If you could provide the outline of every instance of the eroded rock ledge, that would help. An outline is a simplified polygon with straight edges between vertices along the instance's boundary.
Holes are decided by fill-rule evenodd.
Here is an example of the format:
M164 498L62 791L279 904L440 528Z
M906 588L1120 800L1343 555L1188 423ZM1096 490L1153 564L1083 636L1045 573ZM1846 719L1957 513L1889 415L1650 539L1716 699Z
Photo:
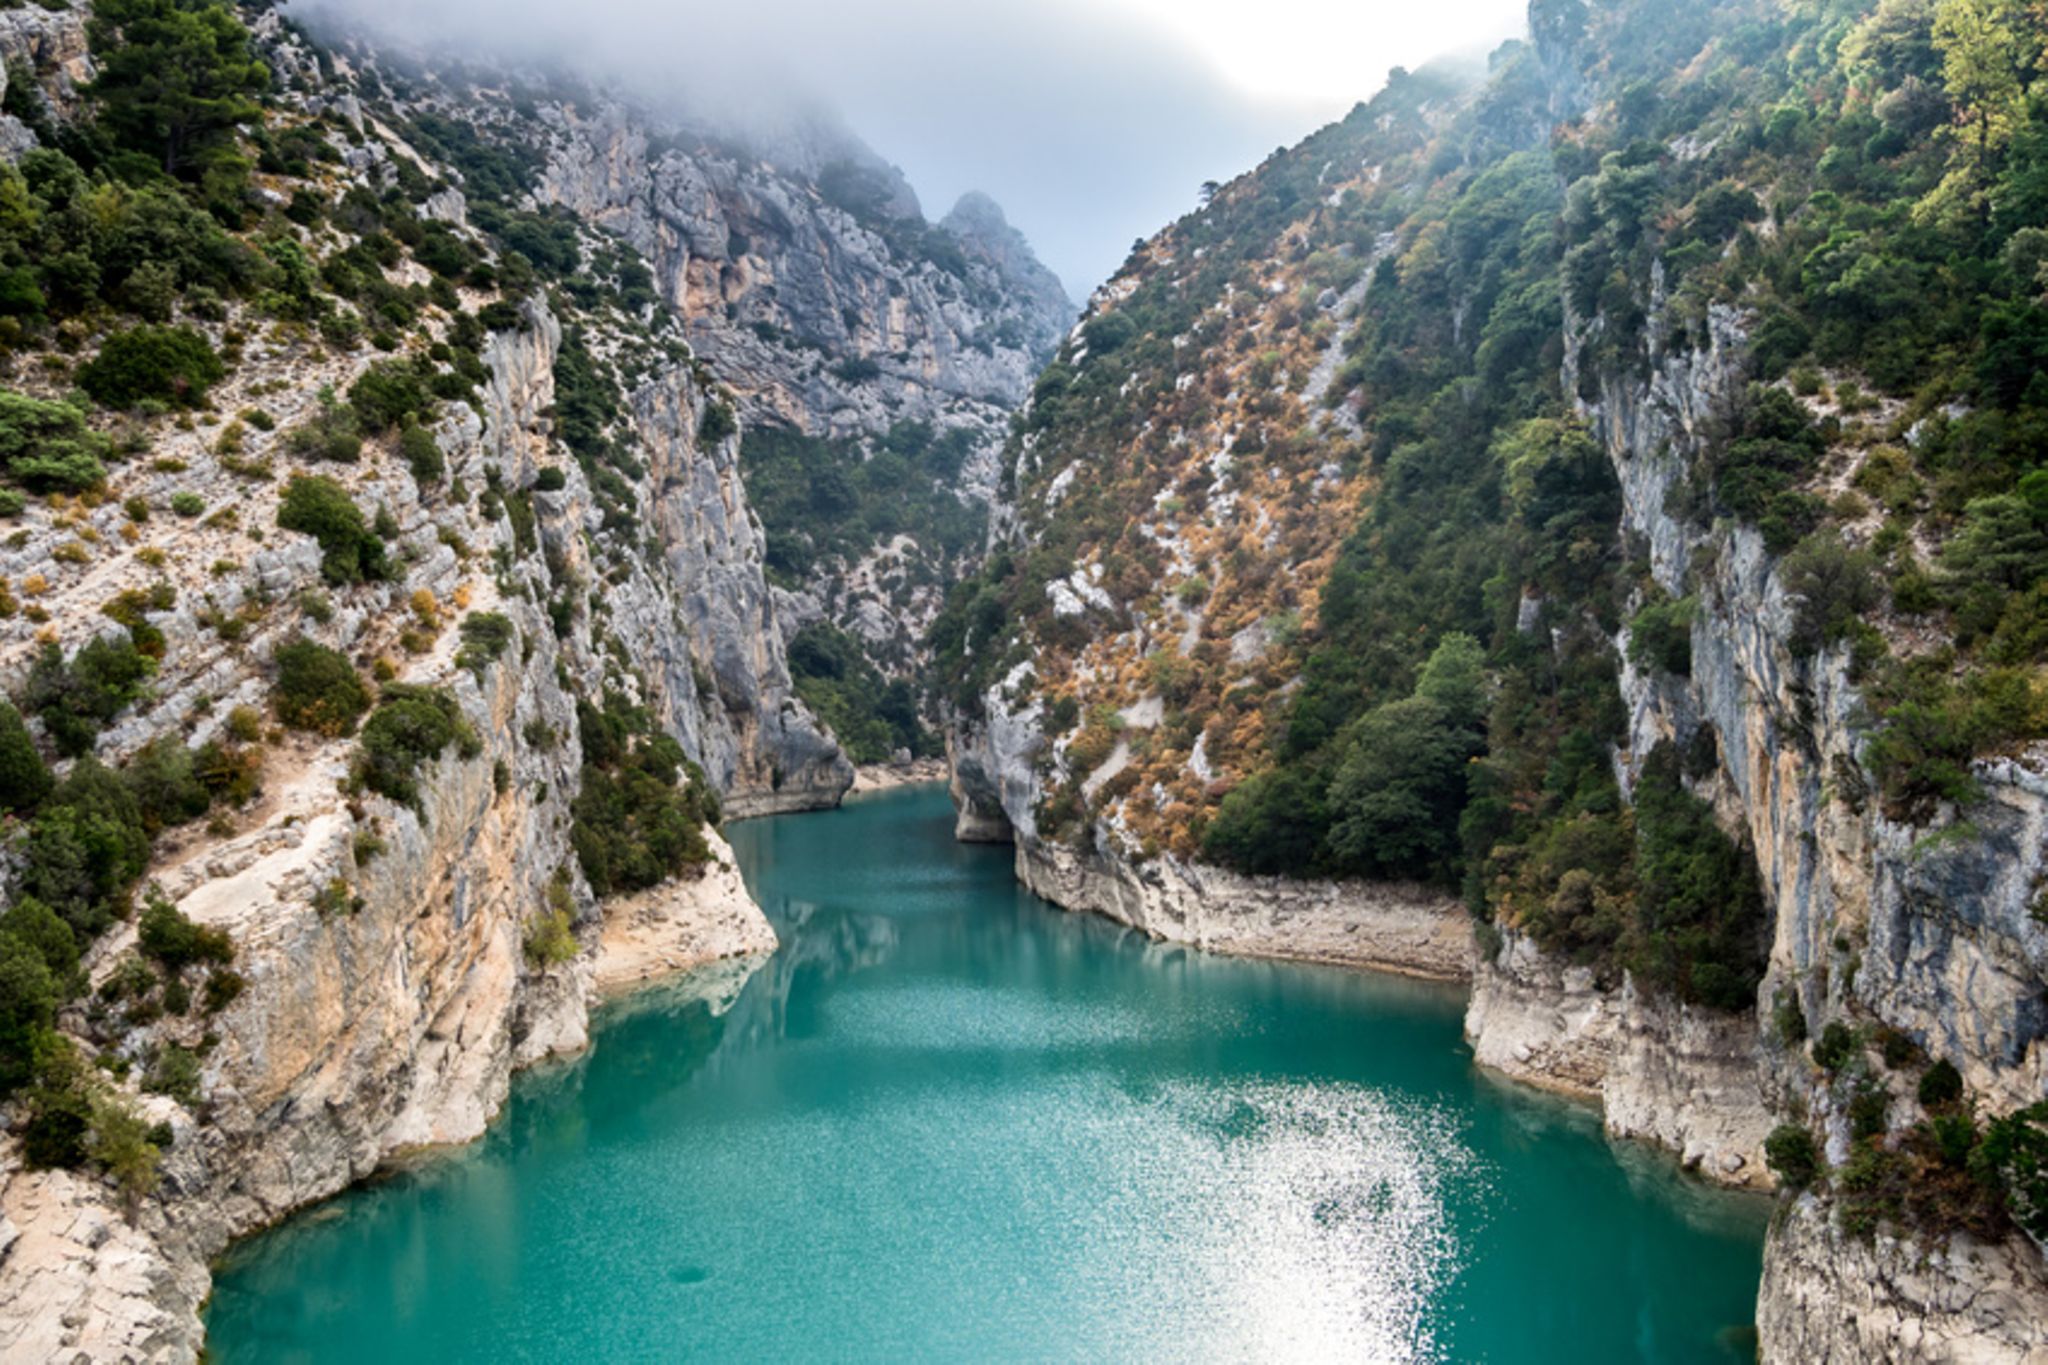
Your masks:
M1527 939L1510 934L1496 959L1478 968L1464 1027L1479 1064L1523 1083L1600 1101L1609 1134L1649 1141L1678 1153L1685 1167L1717 1182L1760 1189L1774 1185L1761 1151L1772 1124L1759 1083L1758 1044L1755 1016L1723 1014L1647 997L1629 983L1617 992L1600 990L1590 969L1567 966L1541 955Z
M1304 882L1252 877L1167 856L1136 867L1100 854L1084 854L1065 847L1019 841L1015 860L1019 881L1036 894L1064 908L1095 912L1161 939L1222 953L1360 967L1438 980L1468 980L1473 967L1468 917L1455 899L1422 887L1351 882Z

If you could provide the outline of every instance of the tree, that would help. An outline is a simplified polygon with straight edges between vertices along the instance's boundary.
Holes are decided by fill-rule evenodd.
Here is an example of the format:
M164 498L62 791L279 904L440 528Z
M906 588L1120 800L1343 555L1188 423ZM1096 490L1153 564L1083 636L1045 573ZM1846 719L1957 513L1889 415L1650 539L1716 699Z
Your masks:
M2017 128L2024 122L2027 93L2042 64L2043 46L2038 13L2030 0L1942 0L1935 10L1933 41L1942 58L1942 77L1966 130L1963 160L1935 193L1949 200L1974 199Z
M1425 878L1444 875L1457 849L1457 823L1466 794L1465 767L1481 746L1472 729L1457 722L1446 707L1426 696L1418 695L1378 707L1357 722L1328 794L1333 820L1327 839L1331 855L1340 868L1370 876Z
M101 125L122 147L154 156L166 174L188 178L208 167L230 143L235 125L257 119L262 111L254 98L268 87L268 71L250 52L248 31L221 0L97 0L88 30L99 73L86 92L99 107Z
M41 401L10 390L0 390L0 461L10 478L35 492L59 491L78 492L97 485L106 477L103 461L109 450L109 441L86 426L83 412L65 403Z
M0 1096L10 1094L33 1076L35 1055L41 1035L50 1030L58 1000L58 988L43 957L35 946L10 933L0 933Z
M10 704L0 703L0 810L12 814L23 814L34 809L48 793L53 783L51 775L27 730L19 712Z
M349 659L340 652L303 638L279 647L273 657L279 673L272 697L279 717L289 727L331 736L350 735L370 701L368 691Z
M108 337L97 356L77 370L78 385L92 398L109 407L126 407L150 398L186 407L202 406L207 390L225 376L225 366L203 335L190 328L143 325Z
M300 531L314 536L323 550L322 575L331 584L345 584L384 577L388 570L383 541L369 529L361 512L342 485L324 476L292 476L280 505L277 522L280 529Z

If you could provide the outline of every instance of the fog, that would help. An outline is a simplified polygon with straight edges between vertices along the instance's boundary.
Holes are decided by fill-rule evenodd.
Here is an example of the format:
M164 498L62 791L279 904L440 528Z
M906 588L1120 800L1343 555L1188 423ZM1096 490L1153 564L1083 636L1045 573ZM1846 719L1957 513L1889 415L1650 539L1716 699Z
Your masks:
M309 21L351 20L409 41L524 61L557 61L712 117L761 118L812 105L833 111L878 152L902 168L933 218L969 188L992 194L1079 300L1114 269L1132 244L1192 207L1203 180L1227 180L1373 94L1391 65L1416 65L1447 52L1477 52L1521 31L1523 0L1442 0L1428 7L1375 0L1238 0L866 0L381 0L299 0L290 12Z

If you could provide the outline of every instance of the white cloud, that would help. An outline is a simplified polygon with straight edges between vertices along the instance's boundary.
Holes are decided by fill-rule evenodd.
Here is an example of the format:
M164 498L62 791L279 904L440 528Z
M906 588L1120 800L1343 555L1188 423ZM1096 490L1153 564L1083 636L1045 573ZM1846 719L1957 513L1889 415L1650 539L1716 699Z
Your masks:
M902 166L934 216L969 188L993 194L1078 297L1107 275L1131 245L1192 206L1201 181L1228 178L1343 112L1378 88L1388 67L1493 42L1519 28L1520 0L1440 0L1429 6L1313 0L919 0L572 0L300 0L293 13L339 12L419 40L583 63L713 114L775 98L835 107L878 152Z

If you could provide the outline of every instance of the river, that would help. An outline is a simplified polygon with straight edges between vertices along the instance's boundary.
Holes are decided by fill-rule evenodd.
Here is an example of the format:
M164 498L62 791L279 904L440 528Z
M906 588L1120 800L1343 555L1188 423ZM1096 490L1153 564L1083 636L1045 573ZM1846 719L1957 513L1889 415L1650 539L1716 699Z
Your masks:
M745 822L728 831L748 881L784 942L736 994L685 981L607 1009L588 1055L519 1077L503 1116L477 1145L414 1163L239 1245L221 1265L207 1323L214 1362L1009 1360L1748 1361L1766 1204L1699 1186L1662 1154L1606 1141L1592 1110L1504 1084L1477 1071L1460 1036L1461 991L1334 969L1209 957L1048 907L1013 884L1008 850L955 844L944 791L928 786L861 798L838 811Z

